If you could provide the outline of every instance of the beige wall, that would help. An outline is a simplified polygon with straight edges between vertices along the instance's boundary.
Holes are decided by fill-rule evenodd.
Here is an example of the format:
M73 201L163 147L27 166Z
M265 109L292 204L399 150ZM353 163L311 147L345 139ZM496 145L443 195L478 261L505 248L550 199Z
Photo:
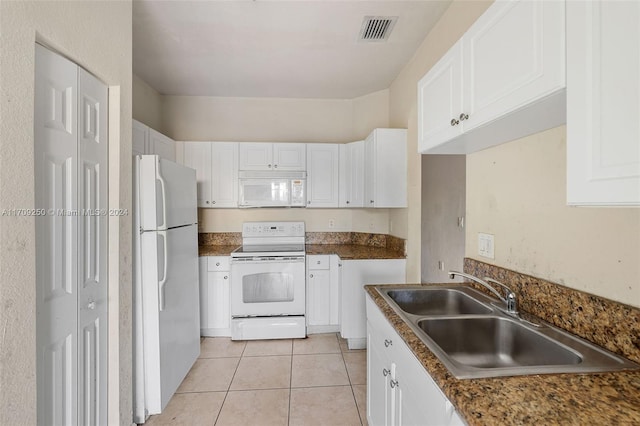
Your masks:
M389 91L386 89L381 91L375 92L352 100L353 109L352 128L351 137L349 141L364 140L371 132L373 128L389 127Z
M640 308L640 208L601 208L567 207L566 202L566 127L563 126L467 156L467 209L466 256L553 281L564 285L635 306ZM485 259L477 255L477 232L495 234L495 259Z
M341 143L364 139L375 127L388 127L388 91L384 90L351 100L320 99L238 98L195 97L181 96L162 96L162 113L167 135L176 140L188 141L273 141ZM240 232L244 221L261 220L304 220L308 231L351 231L381 233L389 233L389 209L200 209L200 232ZM330 219L334 221L334 227L329 226Z
M162 111L167 135L177 140L205 141L209 140L226 141L272 141L295 142L346 142L351 140L353 112L351 100L317 99L245 98L230 98L187 96L162 96Z
M33 149L34 111L34 74L35 40L42 41L84 67L110 86L110 130L109 141L110 207L130 208L131 168L132 14L130 1L106 2L79 2L1 1L0 6L0 92L2 101L0 105L0 206L4 209L34 207ZM35 227L33 217L0 217L0 228L0 386L0 425L32 425L36 423L36 398ZM110 353L109 413L111 424L131 424L131 222L130 217L110 218L109 252L110 332Z
M408 209L395 209L390 211L390 234L407 239L407 282L420 282L421 246L421 157L417 152L417 82L463 34L491 3L491 1L454 1L428 35L418 49L412 59L393 82L389 90L389 127L408 127Z
M137 76L133 74L132 109L134 119L143 123L161 133L165 133L161 110L162 102L162 95L153 88Z

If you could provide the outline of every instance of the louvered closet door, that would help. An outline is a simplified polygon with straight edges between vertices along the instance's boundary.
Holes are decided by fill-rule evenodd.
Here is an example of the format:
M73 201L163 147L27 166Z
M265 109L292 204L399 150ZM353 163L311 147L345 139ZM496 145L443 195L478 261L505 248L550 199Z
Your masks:
M79 68L78 107L78 205L83 213L78 219L78 287L79 294L78 321L79 363L78 367L79 385L79 424L88 426L93 425L105 425L107 418L107 238L108 205L107 190L107 87L83 69Z

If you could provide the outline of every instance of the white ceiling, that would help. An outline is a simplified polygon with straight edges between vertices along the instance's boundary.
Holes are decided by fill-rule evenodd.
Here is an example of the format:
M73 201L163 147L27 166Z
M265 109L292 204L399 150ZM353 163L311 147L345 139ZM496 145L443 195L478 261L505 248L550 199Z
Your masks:
M387 88L409 60L432 27L449 5L452 0L404 1L270 1L232 1L134 0L133 5L133 72L162 94L243 97L324 98L350 99ZM359 42L358 37L364 16L399 16L394 28L387 42Z

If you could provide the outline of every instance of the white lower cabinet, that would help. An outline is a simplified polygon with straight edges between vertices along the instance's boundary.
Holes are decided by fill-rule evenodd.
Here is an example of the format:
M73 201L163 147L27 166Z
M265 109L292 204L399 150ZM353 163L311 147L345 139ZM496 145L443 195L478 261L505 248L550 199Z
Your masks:
M451 404L408 347L387 320L369 296L366 296L367 329L367 420L369 425L376 426L382 425L389 426L413 425L428 426L443 426L463 425L464 423Z
M340 328L341 336L348 340L349 349L361 349L366 347L367 334L365 302L365 291L363 287L368 284L398 284L406 282L406 259L369 259L365 260L342 260L340 319Z
M208 256L199 258L200 280L200 296L201 336L231 336L230 325L231 314L230 313L230 264L228 256Z
M307 260L307 309L306 313L307 331L308 334L333 332L339 331L340 323L339 313L340 295L340 258L336 255L308 255Z

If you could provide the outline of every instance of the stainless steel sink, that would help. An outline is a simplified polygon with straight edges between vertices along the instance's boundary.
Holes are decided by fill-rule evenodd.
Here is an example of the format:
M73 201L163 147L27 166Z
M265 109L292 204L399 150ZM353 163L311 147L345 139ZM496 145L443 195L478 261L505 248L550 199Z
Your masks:
M439 347L448 357L461 364L478 368L498 368L543 365L573 365L582 363L582 357L577 353L541 334L523 327L517 320L492 316L478 318L424 319L417 322L418 327L424 331Z
M453 315L476 314L488 314L492 313L492 309L477 301L467 294L457 289L409 289L407 290L391 290L386 293L397 305L400 309L406 312L417 315Z
M639 365L538 319L533 322L506 313L500 307L500 302L464 284L453 285L392 287L376 286L377 291L423 342L456 377L460 379L534 374L599 372L632 369L640 369Z

